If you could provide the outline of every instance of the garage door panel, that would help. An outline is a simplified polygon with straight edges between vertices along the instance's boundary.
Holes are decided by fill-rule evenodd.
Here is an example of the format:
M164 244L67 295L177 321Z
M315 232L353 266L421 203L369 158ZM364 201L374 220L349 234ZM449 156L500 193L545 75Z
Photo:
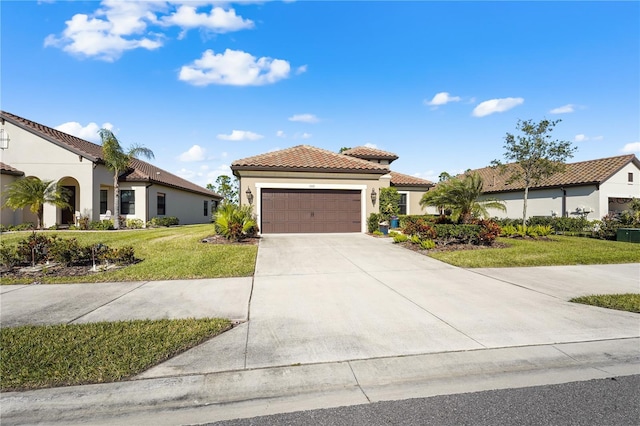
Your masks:
M262 199L261 208L262 226L260 230L264 233L317 233L340 232L361 232L361 194L359 190L318 190L296 189L262 189L261 194Z

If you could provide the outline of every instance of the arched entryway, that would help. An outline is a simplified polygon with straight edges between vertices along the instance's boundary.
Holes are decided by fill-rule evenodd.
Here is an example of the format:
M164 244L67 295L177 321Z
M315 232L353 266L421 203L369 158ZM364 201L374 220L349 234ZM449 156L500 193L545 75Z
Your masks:
M76 218L77 206L79 205L80 191L80 186L77 180L71 177L66 177L59 180L61 186L62 186L69 196L68 203L70 207L60 209L59 223L62 225L72 225L76 223Z

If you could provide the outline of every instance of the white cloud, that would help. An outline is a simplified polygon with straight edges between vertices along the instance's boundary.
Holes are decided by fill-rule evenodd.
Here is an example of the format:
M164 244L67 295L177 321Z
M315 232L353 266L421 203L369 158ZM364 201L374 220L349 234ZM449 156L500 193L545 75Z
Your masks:
M206 150L198 145L193 145L189 150L183 153L178 157L179 161L186 162L190 162L201 161L205 160L205 156Z
M114 126L110 123L105 123L101 126L99 126L94 122L89 123L88 125L84 126L77 122L67 122L55 127L55 129L63 132L91 142L100 143L100 138L98 131L102 128L112 130Z
M192 64L182 66L179 75L180 80L196 86L206 86L212 84L242 86L256 86L270 84L289 77L290 69L290 63L284 60L262 57L258 59L250 54L242 51L227 49L221 54L216 54L211 49L205 51L200 59L196 59Z
M627 153L636 153L640 152L640 141L638 142L626 143L622 149L622 152Z
M413 176L419 178L428 180L432 182L438 182L439 178L439 173L433 170L429 170L425 172L418 172L413 174Z
M365 143L364 146L369 148L376 149L377 149L377 145L372 143Z
M590 137L584 134L578 134L574 137L574 141L577 142L583 142L591 140L596 141L602 140L604 139L603 136L600 136Z
M225 10L221 7L213 7L209 13L198 13L197 5L191 4L184 4L178 7L177 11L170 15L162 17L161 22L167 26L178 26L185 30L196 28L203 28L218 33L224 33L246 29L254 28L254 22L248 19L244 19L236 14L234 9Z
M462 99L457 96L452 96L447 92L440 92L435 95L430 101L424 99L424 104L432 106L437 106L444 105L450 102L458 102Z
M563 106L555 108L550 111L551 114L558 114L571 113L575 111L575 105L571 104L568 104Z
M102 8L97 9L93 15L77 14L65 23L66 27L60 36L51 35L47 36L44 43L45 47L51 46L60 48L69 53L86 57L90 57L111 62L119 58L124 51L141 48L151 50L157 49L163 45L163 36L150 33L145 34L149 22L155 19L153 10L159 7L158 2L129 2L114 0L104 0L101 4Z
M298 75L306 72L308 68L308 66L306 65L301 65L303 66L299 66L296 70L296 74Z
M250 140L252 141L262 139L264 136L250 131L238 130L233 130L231 134L218 134L217 137L218 139L230 141L239 141Z
M279 130L276 132L276 136L278 137L285 138L286 136L285 132L281 130Z
M139 1L103 0L98 8L91 14L77 14L65 22L65 29L59 34L50 34L45 38L44 45L60 48L69 53L80 56L93 58L111 62L117 60L125 51L137 49L153 50L162 47L167 36L161 31L173 26L181 27L183 31L178 38L182 38L189 29L195 28L221 33L253 28L254 24L250 19L245 19L237 15L234 9L227 7L223 4L214 5L212 1L161 1L157 0ZM199 12L198 8L208 8Z
M525 100L522 98L515 98L509 97L507 98L503 98L487 100L482 102L475 107L472 113L473 116L478 117L482 117L498 112L504 112L522 104Z
M302 133L301 138L304 139L308 139L312 137L312 134L308 133L304 132L306 133Z
M316 123L320 121L314 114L297 114L288 118L289 121L295 122Z

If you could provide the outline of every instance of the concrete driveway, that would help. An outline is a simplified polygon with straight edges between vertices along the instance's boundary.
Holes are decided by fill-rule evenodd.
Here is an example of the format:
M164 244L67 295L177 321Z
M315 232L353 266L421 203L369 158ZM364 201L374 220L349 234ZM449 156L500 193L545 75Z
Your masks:
M640 319L635 314L569 303L568 299L576 295L599 293L637 292L639 265L600 265L587 267L523 268L468 270L454 267L394 245L387 239L377 239L361 234L333 235L266 235L260 243L248 322L222 336L144 373L141 377L151 377L397 356L517 346L525 346L636 337L640 336Z

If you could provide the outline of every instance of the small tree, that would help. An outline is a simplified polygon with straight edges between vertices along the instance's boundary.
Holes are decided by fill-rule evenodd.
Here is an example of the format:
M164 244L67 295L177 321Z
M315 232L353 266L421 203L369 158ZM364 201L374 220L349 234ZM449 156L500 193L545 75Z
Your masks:
M443 182L448 180L452 178L452 177L448 172L444 171L439 175L439 182Z
M103 158L106 167L114 173L114 229L119 229L120 225L120 203L119 176L129 168L131 160L139 156L143 156L147 158L154 158L154 154L150 149L137 145L132 146L127 152L124 151L114 134L109 130L104 128L99 130L99 134L102 142Z
M489 217L488 209L492 208L504 211L506 210L504 203L494 198L489 198L479 201L478 198L482 195L483 185L482 178L476 173L472 174L467 174L460 178L453 178L438 184L435 188L430 190L423 195L420 201L421 206L443 207L452 211L452 219L462 223L470 223L474 217Z
M351 147L341 147L339 151L340 155L341 154L346 151L351 149Z
M14 210L27 207L37 216L37 228L40 229L43 223L43 205L49 203L61 208L69 208L68 200L70 195L66 189L58 183L51 180L42 180L36 177L31 176L29 177L21 178L9 184L6 193L6 197L5 206Z
M385 188L381 188L380 191L379 210L380 208L381 219L385 221L389 221L392 216L397 216L399 212L399 205L401 197L396 188L390 187Z
M553 140L551 134L554 128L561 120L550 121L543 118L538 124L529 119L525 121L519 120L515 128L523 134L519 135L506 134L504 147L505 151L504 157L507 161L515 163L510 167L495 159L492 164L500 168L501 172L509 175L507 183L511 183L517 180L522 180L524 187L523 209L522 220L525 227L527 216L527 204L529 189L544 179L564 170L566 160L572 157L577 148L572 146L570 141Z
M219 175L215 182L215 185L209 184L208 183L207 188L212 190L222 196L225 204L231 204L238 205L239 183L237 177L232 178L226 175Z

